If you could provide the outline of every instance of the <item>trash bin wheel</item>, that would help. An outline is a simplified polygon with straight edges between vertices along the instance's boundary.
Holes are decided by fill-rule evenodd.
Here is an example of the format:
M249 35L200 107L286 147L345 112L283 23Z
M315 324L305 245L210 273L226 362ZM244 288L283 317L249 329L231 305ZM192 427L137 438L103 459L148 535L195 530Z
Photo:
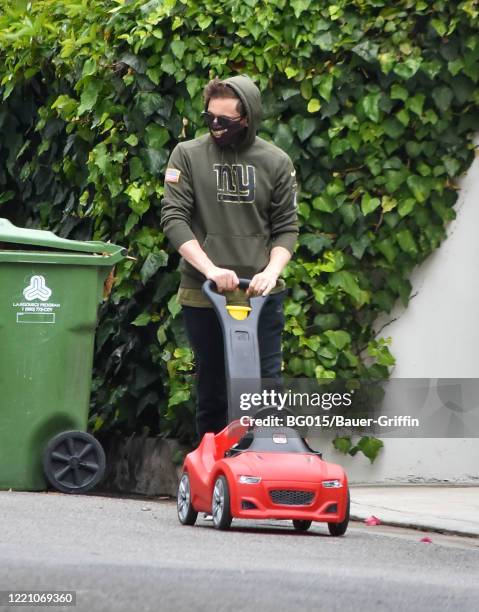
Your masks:
M83 493L91 489L100 482L104 474L106 462L104 450L98 440L88 433L80 431L65 431L55 436L48 442L43 455L43 466L45 477L52 486L59 491L66 493Z

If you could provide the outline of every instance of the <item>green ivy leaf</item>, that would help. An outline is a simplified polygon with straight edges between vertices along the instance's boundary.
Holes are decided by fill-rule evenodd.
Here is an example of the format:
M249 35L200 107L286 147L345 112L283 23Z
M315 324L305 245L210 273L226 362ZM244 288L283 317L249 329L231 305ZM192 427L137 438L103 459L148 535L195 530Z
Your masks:
M193 75L186 76L186 85L188 93L192 99L201 90L202 84L202 79Z
M177 405L181 404L187 401L190 397L191 393L189 389L185 387L177 390L169 396L168 403L168 407L170 408Z
M396 83L392 85L390 95L391 99L397 99L401 100L406 101L409 95L407 89L400 85Z
M432 92L432 97L436 105L441 112L446 112L450 107L453 97L453 92L449 87L445 86L441 86L433 89Z
M400 201L398 208L398 212L401 217L402 217L406 216L412 212L416 203L416 199L414 198L404 198L406 199Z
M176 58L177 58L182 61L186 47L186 43L180 40L175 40L173 41L172 41L170 46L172 51Z
M345 261L342 251L325 251L323 258L317 265L318 270L324 272L335 272L343 268Z
M82 77L92 76L96 72L97 68L97 63L95 59L94 58L90 58L85 61L85 62L83 66L82 73Z
M337 204L333 197L326 194L313 198L313 207L318 210L331 213L337 209Z
M160 151L164 149L164 146L168 141L170 137L167 129L160 126L156 124L149 124L146 128L146 142L148 146L154 149L160 150Z
M389 367L395 365L395 359L391 354L388 347L391 342L391 338L381 338L378 340L373 340L368 343L367 351L370 356L375 358L379 365Z
M134 134L130 134L125 140L126 143L132 146L137 146L138 144L138 139L136 135Z
M174 59L171 55L167 54L162 57L161 67L164 72L169 75L174 75L178 72L179 68L176 63Z
M357 44L351 49L353 53L355 53L360 57L367 62L372 62L378 58L379 46L371 40L364 40Z
M162 267L166 266L168 261L168 254L164 251L157 253L149 253L140 271L140 277L143 284L144 284Z
M174 318L178 315L181 310L181 305L177 302L177 298L175 293L170 299L167 306L169 311L173 318Z
M341 270L330 275L330 282L331 286L339 288L352 297L359 307L361 307L369 301L370 297L368 292L360 288L357 278L350 272L345 270Z
M148 200L146 198L145 189L143 185L139 185L132 183L126 188L125 193L130 197L129 206L134 213L140 217L148 210L150 205Z
M288 78L288 79L292 79L297 75L299 71L298 68L291 66L289 66L285 68L285 73Z
M422 113L425 100L426 99L424 94L417 94L407 100L406 105L407 108L416 114L420 116Z
M133 181L143 176L145 171L141 159L135 156L131 158L129 162L130 180Z
M333 440L333 446L340 452L344 454L348 453L352 446L352 442L350 438L348 437L338 437Z
M142 151L142 157L144 157L144 161L149 171L155 176L157 176L163 172L168 158L168 153L165 149L159 150L149 147Z
M403 124L394 118L387 118L382 124L385 132L389 137L393 139L397 139L401 137L405 132L405 128Z
M321 104L319 100L317 98L313 98L308 102L307 109L309 113L313 113L317 112L321 108Z
M367 193L363 195L361 202L361 209L364 215L370 214L379 207L381 203L380 199L376 197L372 197Z
M407 178L407 184L417 201L421 202L425 202L429 195L431 190L430 184L423 177L416 175L412 175Z
M450 177L453 178L457 176L459 172L461 165L459 161L449 156L443 158L443 162L447 172Z
M413 237L409 229L405 229L396 233L396 239L401 249L405 252L409 254L415 255L418 249Z
M274 141L277 146L284 150L288 151L291 147L293 143L293 134L291 130L288 125L284 124L280 124L278 127L274 136Z
M310 79L306 79L301 82L300 89L301 95L305 100L309 100L312 96L312 82ZM297 92L294 89L295 93Z
M334 48L334 44L335 40L331 32L327 31L321 33L315 37L314 42L321 50L326 51L332 51Z
M144 74L146 69L146 63L144 59L133 53L126 52L121 56L119 61L124 64L132 68L132 69L140 74Z
M384 445L382 441L374 437L364 436L358 442L356 446L370 461L372 464L377 457L381 449Z
M345 331L341 330L329 330L323 333L328 339L328 340L336 349L341 350L349 344L351 343L351 337L349 333Z
M392 265L396 259L397 255L397 250L395 247L391 238L386 238L386 239L376 242L375 246L377 250L383 254L387 261Z
M391 212L397 205L397 201L396 199L386 195L382 197L381 202L381 207L383 212L386 213Z
M404 79L404 80L408 80L412 78L420 68L422 62L421 58L410 57L403 62L396 64L393 69L393 72Z
M147 312L143 312L135 318L135 319L131 324L138 327L142 327L147 325L150 323L151 319L151 314Z
M326 368L321 365L319 365L314 368L314 373L316 380L320 381L333 380L337 377L334 371L326 369Z
M125 225L125 231L124 229L125 236L129 236L128 235L139 220L139 216L132 212L128 217L127 221Z
M162 97L160 94L149 92L140 92L136 98L136 103L138 108L142 114L148 117L156 111L160 105L162 101Z
M326 75L322 76L318 87L320 95L328 102L331 100L331 96L333 87L333 77L331 73ZM314 112L313 110L309 112Z
M447 31L447 25L440 20L441 19L434 18L432 19L431 20L431 24L436 31L439 35L439 36L444 37Z
M289 123L291 127L296 133L301 141L303 142L309 138L314 132L316 128L316 121L314 118L302 117L296 114Z
M380 113L379 104L381 97L381 92L375 92L368 95L361 99L361 106L366 116L376 123L380 121Z
M313 255L317 255L321 253L325 248L331 247L332 243L331 238L323 234L303 234L299 236L299 244L306 247Z
M201 30L205 30L210 26L213 21L213 19L211 16L202 14L201 13L196 16L196 20Z
M103 86L103 81L99 79L90 78L88 81L86 86L81 95L80 104L78 108L77 112L79 116L86 112L91 110L96 103L100 92Z
M2 204L9 201L14 197L15 193L15 192L10 190L0 194L0 204Z
M311 0L291 0L291 5L294 11L295 17L299 18L302 13L308 9L311 3Z

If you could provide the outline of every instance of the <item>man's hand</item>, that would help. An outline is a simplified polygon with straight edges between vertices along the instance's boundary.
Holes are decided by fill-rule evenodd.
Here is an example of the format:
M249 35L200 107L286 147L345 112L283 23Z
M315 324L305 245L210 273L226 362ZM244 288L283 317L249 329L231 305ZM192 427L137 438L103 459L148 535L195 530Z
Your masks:
M271 290L275 287L278 279L282 271L288 262L291 256L288 250L281 246L277 246L272 248L270 255L270 261L263 271L255 275L251 281L246 293L249 296L260 295L265 296L269 294Z
M214 266L207 270L205 276L210 280L215 282L218 292L222 293L224 291L232 291L236 289L239 284L239 280L235 272L231 270L218 267Z
M236 290L240 281L234 271L228 269L220 268L211 261L196 239L183 243L178 249L180 254L194 267L207 277L206 278L215 282L219 292Z
M252 279L246 292L247 296L259 296L257 295L265 296L269 294L272 289L276 286L277 280L279 275L276 272L266 269L260 273L256 274Z

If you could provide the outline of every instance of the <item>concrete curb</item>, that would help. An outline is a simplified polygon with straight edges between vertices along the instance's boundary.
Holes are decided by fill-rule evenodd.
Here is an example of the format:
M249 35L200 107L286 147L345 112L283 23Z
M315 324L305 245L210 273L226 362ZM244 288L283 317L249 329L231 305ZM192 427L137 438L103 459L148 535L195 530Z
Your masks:
M466 531L435 527L427 524L414 523L386 520L381 520L380 525L407 529L411 529L423 532L436 533L446 535L469 537L475 539L479 539L479 535L478 534ZM366 517L350 514L350 521L364 523ZM374 529L373 525L370 529Z
M462 535L475 538L479 538L479 487L457 486L438 486L404 485L402 486L377 486L351 487L351 516L355 520L362 521L371 516L375 516L385 525L408 528L452 535Z

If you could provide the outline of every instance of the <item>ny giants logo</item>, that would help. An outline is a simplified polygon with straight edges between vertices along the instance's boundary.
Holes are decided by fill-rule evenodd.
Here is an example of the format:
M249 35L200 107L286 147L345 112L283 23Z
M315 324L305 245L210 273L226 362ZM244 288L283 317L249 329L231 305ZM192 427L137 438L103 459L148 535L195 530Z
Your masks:
M231 164L215 164L213 167L216 174L217 188L217 201L227 203L254 203L255 199L255 169L253 165Z

